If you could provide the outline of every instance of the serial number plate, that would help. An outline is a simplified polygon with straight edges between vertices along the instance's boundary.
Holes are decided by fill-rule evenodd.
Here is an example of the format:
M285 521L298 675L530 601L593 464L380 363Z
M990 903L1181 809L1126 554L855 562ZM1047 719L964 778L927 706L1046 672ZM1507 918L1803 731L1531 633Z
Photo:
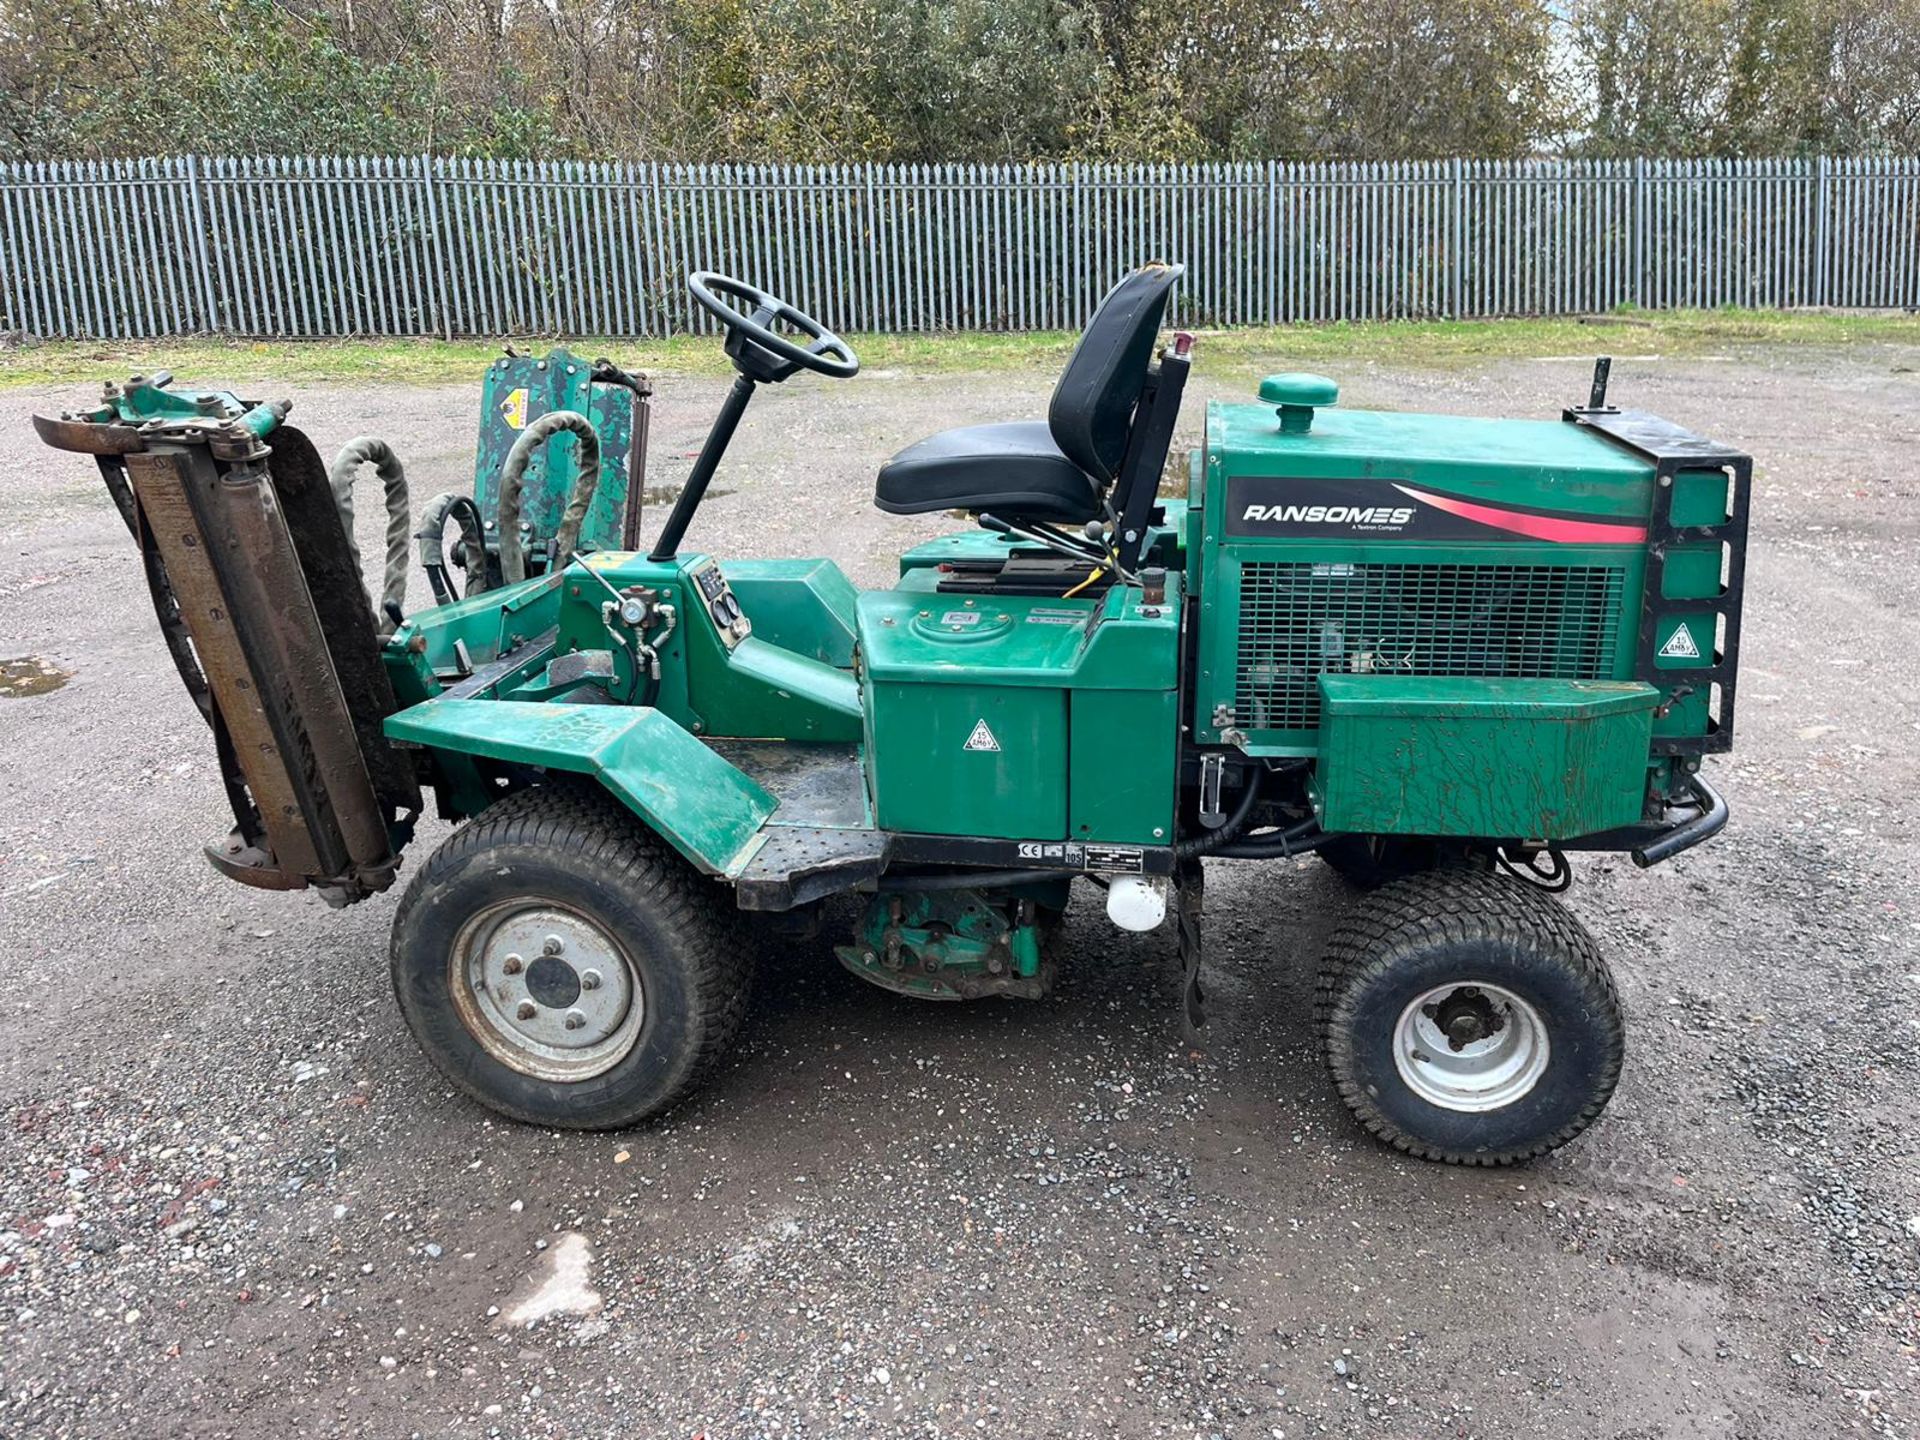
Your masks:
M1087 870L1129 873L1140 873L1144 868L1144 851L1139 847L1089 845L1085 847L1084 865Z
M1075 842L1019 842L1017 852L1020 860L1050 866L1100 872L1141 873L1144 869L1144 850L1140 847L1083 844Z

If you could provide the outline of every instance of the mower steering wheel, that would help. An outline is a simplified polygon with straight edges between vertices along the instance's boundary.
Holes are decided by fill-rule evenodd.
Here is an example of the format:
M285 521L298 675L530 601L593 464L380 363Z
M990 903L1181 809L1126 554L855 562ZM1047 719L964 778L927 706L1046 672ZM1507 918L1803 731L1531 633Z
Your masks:
M779 298L749 283L713 272L699 271L689 274L687 285L695 300L731 332L727 349L738 367L757 378L777 382L786 378L798 368L805 368L838 380L856 376L860 362L849 345L814 319ZM813 338L806 347L770 328L776 318ZM748 367L755 358L743 351L742 341L761 350L767 359L786 363ZM751 310L739 309L722 296L745 303Z

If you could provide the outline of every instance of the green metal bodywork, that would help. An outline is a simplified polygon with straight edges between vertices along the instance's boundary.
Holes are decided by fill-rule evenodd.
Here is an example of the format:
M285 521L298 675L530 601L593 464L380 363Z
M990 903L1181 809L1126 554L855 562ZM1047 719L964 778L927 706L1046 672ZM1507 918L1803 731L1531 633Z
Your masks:
M1404 504L1398 483L1484 505L1534 507L1605 521L1645 521L1651 501L1653 467L1590 433L1564 423L1331 410L1315 410L1310 430L1284 432L1269 407L1215 402L1208 409L1205 447L1195 477L1199 493L1189 496L1187 550L1202 557L1198 588L1206 600L1190 714L1196 743L1219 744L1243 735L1248 754L1313 757L1322 740L1317 730L1261 726L1235 710L1248 565L1299 564L1331 567L1492 565L1570 567L1617 572L1619 618L1603 673L1590 678L1625 679L1633 674L1638 603L1645 572L1644 546L1628 544L1571 544L1496 536L1475 540L1238 537L1228 534L1228 491L1236 476L1283 476L1340 481L1357 505Z
M727 873L776 807L772 795L662 713L654 708L570 703L502 703L497 701L432 699L393 716L386 725L390 738L467 755L594 776L699 868L712 873Z
M1651 719L1660 692L1639 682L1323 675L1320 679L1323 719L1320 758L1309 788L1316 814L1328 830L1364 833L1538 839L1574 836L1631 824L1641 816Z
M1188 715L1196 744L1232 744L1256 756L1325 758L1326 729L1248 712L1246 635L1275 589L1262 590L1263 576L1312 577L1321 609L1301 614L1299 624L1345 625L1338 594L1410 567L1437 587L1475 567L1504 567L1541 576L1534 598L1553 602L1540 643L1547 662L1533 678L1626 681L1640 673L1640 620L1648 567L1640 533L1654 505L1654 465L1587 428L1558 421L1494 420L1319 408L1295 413L1295 425L1260 405L1217 403L1209 407L1204 448L1193 457L1186 547L1200 559L1195 588L1205 597ZM1356 507L1405 504L1406 487L1454 502L1617 527L1622 538L1598 543L1496 531L1440 538L1355 534L1264 536L1231 533L1229 502L1236 478L1276 476L1331 481ZM1653 667L1674 681L1660 684L1651 724L1658 737L1699 737L1708 731L1710 696L1685 673L1712 662L1717 620L1707 603L1721 593L1722 546L1705 542L1670 546L1662 601L1701 600L1699 611L1663 617L1655 626ZM1418 673L1423 658L1407 644L1369 644L1329 627L1316 668L1368 677L1363 684L1385 684L1397 671ZM1725 518L1727 479L1720 469L1677 474L1671 501L1674 524L1714 524ZM1621 785L1660 796L1673 784L1671 765L1645 757ZM1550 838L1565 838L1599 828L1584 823L1595 807L1584 807ZM1411 623L1388 628L1401 637L1419 630ZM1578 597L1593 599L1583 616Z
M1285 473L1378 482L1403 481L1497 503L1544 506L1599 518L1645 519L1653 467L1594 434L1561 421L1503 419L1329 408L1315 411L1310 431L1282 433L1272 407L1214 400L1206 409L1206 465L1226 477L1236 473L1271 473L1277 464Z
M865 593L859 600L859 634L866 688L866 738L869 779L882 829L938 834L1145 844L1164 843L1172 832L1178 750L1180 578L1172 575L1165 603L1144 607L1138 589L1114 586L1098 599L942 596L933 589L938 571L914 566L896 590Z
M603 551L566 570L557 651L606 648L610 641L600 612L610 593L638 586L654 590L679 616L661 654L662 684L657 705L686 729L703 736L804 741L851 741L861 738L861 708L851 670L816 657L825 653L850 658L844 612L846 581L829 561L807 560L766 562L751 568L756 612L767 611L770 629L788 643L761 638L759 619L750 616L752 632L740 638L724 636L712 622L695 580L716 562L696 554L658 563L639 554ZM637 692L629 656L616 652L617 677L611 691L622 698Z
M600 441L601 474L581 530L582 549L609 550L621 546L629 487L629 453L633 440L635 395L623 388L591 382L591 364L561 348L541 357L517 354L494 360L484 379L476 452L474 495L482 514L490 520L497 516L502 471L509 452L525 427L544 414L565 409L589 416ZM556 536L578 469L577 438L563 432L548 440L529 463L522 503L522 529L533 566L543 563L543 544Z
M391 737L433 749L444 777L443 803L453 814L474 814L495 796L486 762L542 765L595 774L704 867L724 871L738 858L702 835L708 824L697 804L682 828L658 793L647 791L649 753L685 784L731 774L715 792L725 802L754 794L754 781L708 751L703 740L859 743L880 828L939 835L1163 845L1172 833L1177 785L1180 582L1174 575L1164 604L1142 607L1139 590L1117 587L1094 599L959 600L935 594L936 569L910 566L900 589L857 595L830 562L807 560L740 563L724 572L733 596L753 614L748 634L733 635L711 621L698 577L714 563L700 555L659 563L636 554L603 551L511 591L480 596L413 617L387 647L388 668L406 708L387 723ZM635 705L648 680L602 611L615 596L638 588L678 617L660 645L661 678L651 706ZM605 671L583 682L615 705L567 705L551 677L561 656L603 651ZM598 716L655 715L720 768L693 769L657 741L658 725L627 731ZM542 716L568 710L588 717L554 730ZM471 698L451 702L436 697L463 683ZM478 679L460 674L460 652L477 673ZM991 742L970 743L983 724Z
M779 825L799 825L731 744L850 756L865 778L862 801L832 823L925 838L1162 847L1176 839L1183 759L1207 748L1313 764L1306 794L1327 831L1553 841L1634 824L1667 783L1669 762L1649 757L1650 733L1699 734L1706 700L1686 693L1681 656L1672 689L1634 681L1646 546L1614 539L1645 526L1653 494L1652 466L1577 425L1341 411L1316 377L1280 377L1267 404L1213 404L1186 499L1168 499L1155 519L1146 562L1168 570L1164 600L1149 606L1133 584L1068 598L939 593L949 569L1005 557L1015 542L977 528L931 539L903 555L894 588L861 593L826 559L716 562L696 554L663 561L604 547L553 575L417 615L392 638L386 660L402 703L388 734L433 751L443 810L459 816L485 808L523 765L593 774L704 871L737 876ZM1362 639L1355 613L1404 627L1427 617L1378 612L1371 578L1408 567L1425 576L1543 571L1569 576L1527 620L1547 673L1421 673L1422 656ZM1229 524L1228 490L1241 475L1332 482L1355 506L1394 505L1405 492L1575 521L1576 541L1537 533L1248 533ZM998 945L1005 976L1031 978L1018 919L960 897L913 896L905 907L876 904L847 963L893 970L884 954L943 955L973 974ZM1283 723L1247 709L1248 634L1265 624L1270 655L1309 625L1303 675L1254 674L1262 684L1290 683L1314 707ZM1720 585L1718 546L1676 547L1666 573L1667 600L1711 599ZM1676 477L1675 521L1708 524L1727 493L1719 471ZM655 680L615 616L633 595L653 606L641 637L658 650ZM1374 611L1289 612L1273 596L1319 605L1363 599ZM1681 617L1697 654L1713 653L1712 618ZM525 375L501 366L488 377L494 409ZM1477 616L1436 640L1473 649ZM1579 674L1551 668L1577 651Z
M840 670L850 670L854 663L858 591L831 560L732 560L723 567L733 590L753 624L754 636L764 642Z
M860 696L852 672L817 656L852 659L850 586L829 562L802 560L743 565L744 589L772 614L791 648L758 637L724 635L707 614L696 578L714 564L702 555L658 563L628 552L599 552L550 575L417 614L396 632L384 654L402 709L385 723L389 737L434 751L444 813L474 815L499 796L499 765L539 766L594 775L701 868L720 874L739 867L749 842L776 808L774 798L749 776L718 756L704 740L730 738L798 742L858 742L862 733ZM602 609L619 591L646 588L677 617L660 645L661 680L653 706L635 703L646 685L624 632L609 626ZM587 651L604 652L606 672L556 685L556 661ZM441 698L457 686L465 698Z
M163 374L155 377L133 376L123 385L108 384L99 407L82 413L82 418L95 423L137 426L158 422L173 424L221 424L232 420L255 439L264 439L277 428L286 415L286 405L250 404L229 391L171 389L171 377Z

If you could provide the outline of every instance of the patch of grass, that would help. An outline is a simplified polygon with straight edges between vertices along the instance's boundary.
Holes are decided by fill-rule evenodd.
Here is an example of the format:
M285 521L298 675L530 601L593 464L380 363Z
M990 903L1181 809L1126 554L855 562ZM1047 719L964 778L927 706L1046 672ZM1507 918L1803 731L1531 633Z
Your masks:
M1620 312L1602 317L1472 321L1402 321L1261 327L1202 332L1195 361L1200 372L1222 376L1338 361L1434 367L1553 354L1646 353L1681 356L1788 346L1843 347L1871 343L1920 344L1920 316L1797 311ZM0 350L0 388L80 386L162 365L184 378L252 387L262 384L412 385L472 384L500 347L481 341L397 340L270 342L196 338L137 342L44 342ZM849 336L869 370L949 374L1058 369L1077 337L1067 332L960 333ZM729 367L715 337L684 335L654 340L587 339L568 342L568 349L587 358L606 354L628 368L666 375L724 376ZM521 340L523 348L539 348L544 342Z
M1418 368L1437 368L1481 362L1557 355L1650 354L1679 357L1783 347L1839 348L1870 343L1920 344L1920 316L1885 313L1859 314L1800 311L1717 311L1618 312L1596 317L1449 322L1419 321L1287 326L1207 333L1198 348L1200 369L1223 375L1272 369L1277 361L1291 369L1322 361L1372 362Z

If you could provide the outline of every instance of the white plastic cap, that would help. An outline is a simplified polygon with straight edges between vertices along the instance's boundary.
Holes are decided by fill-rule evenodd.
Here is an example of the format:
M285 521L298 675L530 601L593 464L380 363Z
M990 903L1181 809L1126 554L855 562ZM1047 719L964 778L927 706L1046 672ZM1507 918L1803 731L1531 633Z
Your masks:
M1127 875L1113 878L1108 887L1107 912L1110 920L1120 928L1141 932L1153 930L1161 924L1167 913L1167 883L1164 878Z

